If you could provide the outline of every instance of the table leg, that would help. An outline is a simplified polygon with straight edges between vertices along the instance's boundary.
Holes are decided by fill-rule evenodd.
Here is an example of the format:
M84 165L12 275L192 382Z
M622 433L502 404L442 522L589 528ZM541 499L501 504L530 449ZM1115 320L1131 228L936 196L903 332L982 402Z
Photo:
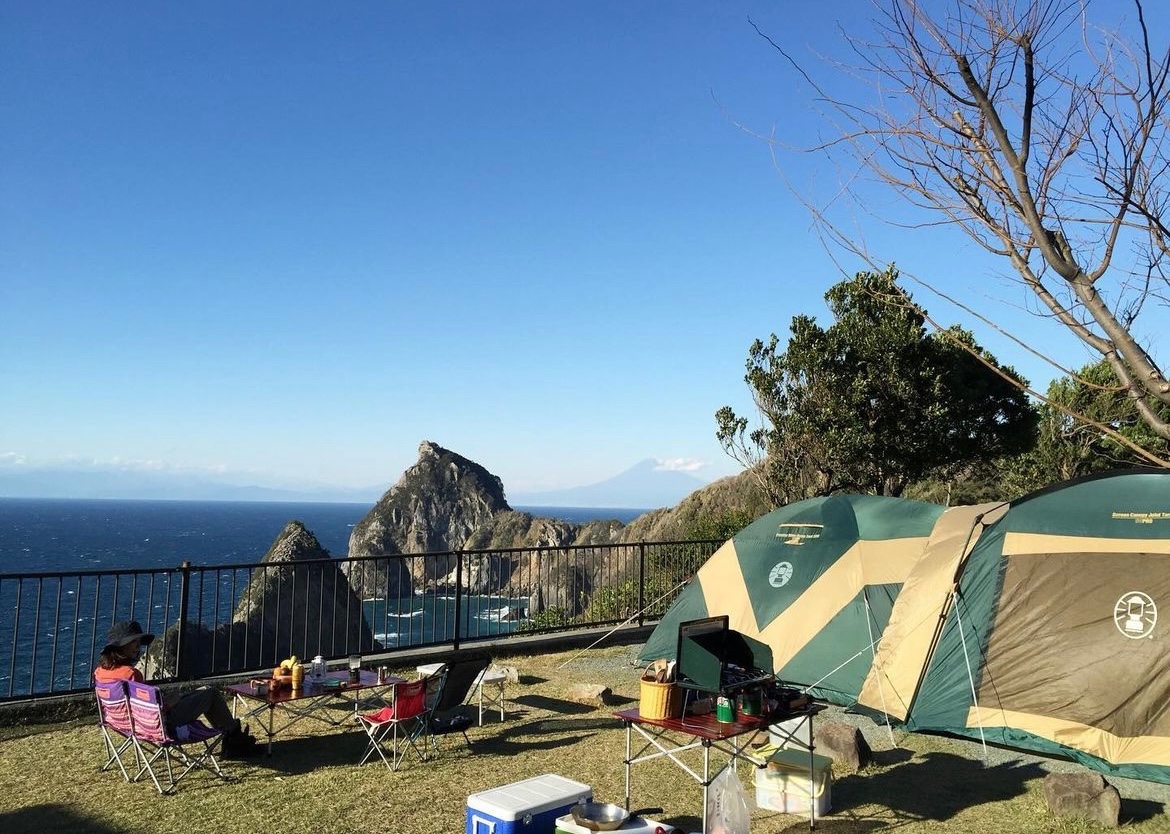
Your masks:
M272 752L272 742L274 731L273 733L275 705L270 704L268 708L268 725L266 734L267 736L267 756L271 758Z
M625 767L625 809L629 812L631 803L631 756L632 750L631 741L632 725L626 722L626 744Z
M701 816L702 824L701 828L703 832L707 832L707 821L708 793L711 780L709 769L710 750L711 744L709 740L704 740L703 745L704 754L703 757L703 804Z
M815 767L814 750L815 746L814 737L813 714L808 714L809 730L809 763L810 807L810 831L815 830L816 819L815 815L816 803L815 776Z

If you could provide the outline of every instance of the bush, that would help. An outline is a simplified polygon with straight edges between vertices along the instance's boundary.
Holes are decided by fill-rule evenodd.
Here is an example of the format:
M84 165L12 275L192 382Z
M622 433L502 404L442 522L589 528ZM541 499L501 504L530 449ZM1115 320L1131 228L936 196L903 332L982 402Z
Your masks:
M572 618L565 609L558 607L551 607L533 615L519 624L518 631L523 632L535 632L560 628L567 626L572 622Z

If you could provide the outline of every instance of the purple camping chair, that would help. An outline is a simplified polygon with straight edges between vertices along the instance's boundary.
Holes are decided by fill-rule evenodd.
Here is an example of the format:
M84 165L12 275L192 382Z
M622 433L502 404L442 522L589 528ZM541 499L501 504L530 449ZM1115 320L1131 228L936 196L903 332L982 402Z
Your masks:
M99 725L105 745L107 760L100 770L105 771L116 763L124 779L131 781L121 756L130 749L137 757L137 749L134 744L133 731L126 681L119 680L108 683L95 683L95 695L97 700Z
M227 779L214 755L222 739L222 731L207 726L198 720L174 729L173 734L165 722L160 692L157 687L131 680L128 684L130 713L133 723L133 737L139 757L140 767L134 778L136 782L144 773L149 774L160 794L172 793L179 781L193 769L203 768L222 778ZM155 765L161 762L166 768L167 786L161 784ZM183 767L176 774L176 765Z

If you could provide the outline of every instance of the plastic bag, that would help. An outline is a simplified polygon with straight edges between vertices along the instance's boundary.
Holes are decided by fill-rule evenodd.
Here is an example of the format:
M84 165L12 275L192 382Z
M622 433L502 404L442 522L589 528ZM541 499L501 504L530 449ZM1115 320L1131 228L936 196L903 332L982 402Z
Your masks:
M706 815L706 834L750 834L750 809L746 792L734 769L729 765L724 767L711 783L708 792Z

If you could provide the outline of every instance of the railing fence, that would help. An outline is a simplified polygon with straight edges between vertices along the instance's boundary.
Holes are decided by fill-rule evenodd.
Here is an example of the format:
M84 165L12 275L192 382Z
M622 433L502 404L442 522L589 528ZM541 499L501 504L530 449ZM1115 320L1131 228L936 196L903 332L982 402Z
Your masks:
M214 674L245 673L272 667L291 654L337 658L446 644L458 650L461 641L613 625L635 618L640 625L659 619L678 595L680 586L723 542L704 540L459 551L428 554L206 566L183 562L177 568L0 575L0 652L7 646L7 664L0 654L0 701L37 698L86 691L108 627L117 620L137 620L146 631L158 635L143 664L146 675L154 680L190 680Z

